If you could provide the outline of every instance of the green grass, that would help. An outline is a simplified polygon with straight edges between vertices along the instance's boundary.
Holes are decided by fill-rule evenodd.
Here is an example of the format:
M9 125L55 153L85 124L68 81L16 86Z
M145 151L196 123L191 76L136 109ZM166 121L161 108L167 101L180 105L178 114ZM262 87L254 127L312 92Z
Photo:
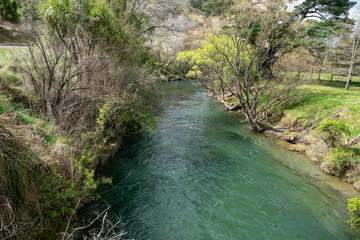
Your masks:
M0 91L0 115L6 113L11 113L15 114L15 118L18 122L26 125L33 124L37 123L38 119L33 116L30 109L25 109L21 104L15 103L13 102L9 99Z
M333 74L327 73L322 73L320 76L320 81L325 81L342 82L346 82L347 80L347 75L338 75L334 74L331 81L331 75ZM310 79L311 75L310 73L301 73L300 76L301 78ZM360 76L352 76L352 82L355 83L360 83ZM312 79L314 80L318 80L319 73L313 73ZM298 73L294 72L291 72L287 74L290 76L298 76Z
M360 86L351 86L349 91L344 90L344 83L324 83L317 85L305 85L301 86L295 95L294 100L285 109L286 113L290 115L293 119L297 119L304 127L308 127L314 124L333 117L335 115L341 113L340 121L344 121L351 129L351 137L357 136L360 132Z
M11 65L13 58L21 49L0 49L0 68L4 66Z
M14 62L14 58L15 58L21 54L21 51L25 51L22 49L0 49L0 76L2 76L6 81L9 85L15 87L20 85L21 74L16 71L16 68Z
M347 76L345 76L333 75L332 81L345 82L347 81ZM331 81L331 74L328 73L324 73L320 75L320 80L323 81ZM352 76L352 82L356 83L360 83L360 76ZM313 77L313 79L318 79L318 74L314 74Z

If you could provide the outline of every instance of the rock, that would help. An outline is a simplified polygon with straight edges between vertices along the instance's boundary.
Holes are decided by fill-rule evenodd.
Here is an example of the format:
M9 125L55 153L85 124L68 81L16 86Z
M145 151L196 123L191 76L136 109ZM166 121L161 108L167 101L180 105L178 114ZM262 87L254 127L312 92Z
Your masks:
M334 175L334 174L329 164L325 161L321 163L320 168L322 171L330 175Z
M353 183L353 187L358 190L360 190L360 181L357 181Z
M283 139L290 143L295 144L296 144L298 140L298 136L294 134L284 134L283 137Z
M307 150L308 148L309 147L304 144L294 144L291 146L291 150L298 152L305 153Z

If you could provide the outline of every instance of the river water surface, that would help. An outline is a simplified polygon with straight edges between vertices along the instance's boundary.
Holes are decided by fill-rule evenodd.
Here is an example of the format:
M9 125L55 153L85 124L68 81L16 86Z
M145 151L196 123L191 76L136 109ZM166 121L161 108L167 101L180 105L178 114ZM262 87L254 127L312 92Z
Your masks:
M220 103L203 95L204 89L189 82L163 83L160 89L163 94L163 110L159 117L160 125L152 132L143 132L131 134L115 158L102 167L101 175L113 178L113 186L104 186L99 189L101 199L93 203L85 210L104 209L106 201L111 207L110 212L122 217L129 237L139 240L213 240L270 239L304 239L309 240L322 239L355 239L356 234L344 222L348 217L346 210L346 198L355 193L348 186L321 172L303 156L278 147L271 140L259 135L250 134L247 123L241 123L242 117L238 114L224 111ZM331 188L329 184L342 190L345 194Z

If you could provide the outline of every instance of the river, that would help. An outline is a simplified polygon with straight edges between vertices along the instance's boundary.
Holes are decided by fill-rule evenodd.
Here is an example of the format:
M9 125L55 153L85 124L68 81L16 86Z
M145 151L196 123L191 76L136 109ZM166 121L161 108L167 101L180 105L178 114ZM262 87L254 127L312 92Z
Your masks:
M158 128L151 132L133 133L124 140L125 144L115 157L102 167L100 175L113 178L113 186L105 185L99 188L100 198L82 211L89 212L95 209L104 209L107 202L111 207L109 214L121 216L127 232L127 237L139 240L157 240L264 239L304 239L309 240L322 239L355 239L359 233L352 231L345 221L349 217L346 210L347 198L355 194L352 188L336 179L322 173L316 166L303 156L277 146L272 140L260 135L252 134L240 114L225 111L221 103L204 96L204 89L190 82L163 83L160 88L163 95L163 111L158 117L160 122ZM337 192L333 187L343 190Z

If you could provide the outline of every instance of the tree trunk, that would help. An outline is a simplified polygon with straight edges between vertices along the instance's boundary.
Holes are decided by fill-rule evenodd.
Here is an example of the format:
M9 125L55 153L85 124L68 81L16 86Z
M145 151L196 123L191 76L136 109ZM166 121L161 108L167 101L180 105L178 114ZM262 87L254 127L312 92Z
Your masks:
M351 56L350 63L349 72L347 80L347 84L346 85L345 90L347 90L349 89L349 85L351 81L353 69L354 68L355 60L357 53L359 43L360 39L360 36L356 36L356 34L353 39L353 44ZM359 34L358 31L357 34ZM357 30L359 30L358 28Z
M225 101L225 95L224 90L225 92L224 87L224 85L222 80L220 78L220 84L222 96L222 100Z
M334 74L332 72L330 81L332 82L333 80L333 76Z
M345 90L348 90L349 88L350 83L352 78L352 74L354 65L354 59L351 59L349 70L348 77L347 76L347 81L346 85Z
M323 64L323 60L324 60L322 57L321 62L318 78L318 81L320 81L322 70Z
M263 133L265 130L257 121L255 117L250 113L245 113L247 120L247 121L251 127L253 132L258 133Z

